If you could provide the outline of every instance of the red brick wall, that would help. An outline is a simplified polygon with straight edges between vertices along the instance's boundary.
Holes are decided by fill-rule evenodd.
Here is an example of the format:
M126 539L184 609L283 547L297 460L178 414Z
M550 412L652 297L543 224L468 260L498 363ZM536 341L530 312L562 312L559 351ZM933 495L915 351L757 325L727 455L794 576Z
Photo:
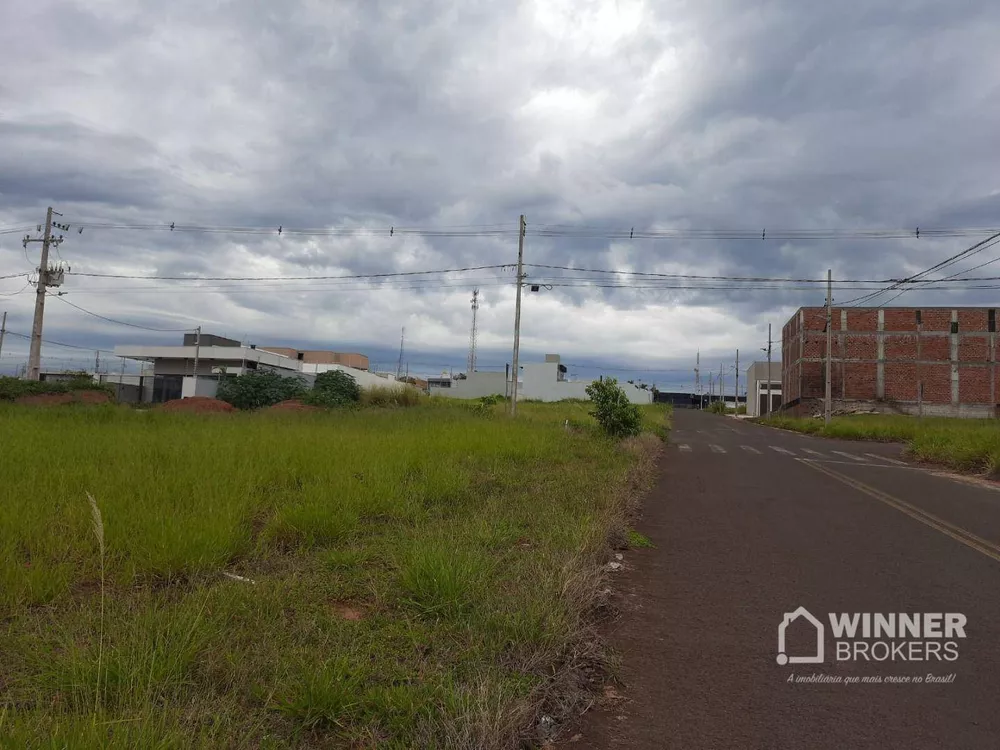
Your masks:
M996 337L988 332L988 310L984 308L920 308L921 322L918 335L916 308L885 308L881 312L885 324L879 333L879 309L846 309L847 331L841 329L841 309L833 308L834 357L831 382L834 398L875 401L879 396L878 382L881 376L884 388L883 397L888 401L915 402L918 398L918 383L923 383L923 399L926 404L952 405L952 366L958 366L959 404L992 405L1000 394L991 393L991 373L998 367L991 359L991 340ZM783 392L785 402L821 398L825 395L826 311L821 307L798 310L783 328ZM952 361L952 316L957 314L957 360ZM1000 342L996 342L993 356L1000 355ZM881 337L882 359L878 360Z
M920 377L923 384L923 399L929 403L949 403L951 399L951 365L922 365L920 369Z
M989 342L987 337L981 337L968 335L963 337L960 333L959 352L958 357L961 362L986 362L989 358Z
M973 404L987 404L991 403L990 394L990 370L985 367L959 367L959 390L962 402Z
M885 398L903 401L916 401L918 397L917 378L917 367L915 363L887 363L885 365Z
M876 363L845 363L844 374L845 387L844 396L848 399L871 399L875 397L877 370Z

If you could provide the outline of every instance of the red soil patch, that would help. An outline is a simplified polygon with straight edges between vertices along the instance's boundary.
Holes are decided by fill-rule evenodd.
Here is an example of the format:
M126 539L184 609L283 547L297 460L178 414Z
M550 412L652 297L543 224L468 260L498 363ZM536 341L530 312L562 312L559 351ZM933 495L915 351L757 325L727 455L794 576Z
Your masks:
M236 411L235 407L223 401L217 399L206 397L191 397L184 399L177 399L164 403L161 408L166 411L177 412L212 413L228 413Z
M318 407L305 404L302 401L293 399L284 401L269 407L267 411L281 411L304 412L317 412L322 410Z
M332 606L336 615L345 620L352 621L358 621L364 618L364 613L360 608L341 602L333 602Z
M111 399L106 393L97 391L77 391L72 394L82 403L87 404L100 404L109 403Z
M73 392L31 395L19 397L15 402L19 404L38 406L61 405L74 403L93 404L102 404L107 403L111 400L106 393L98 391L75 391Z

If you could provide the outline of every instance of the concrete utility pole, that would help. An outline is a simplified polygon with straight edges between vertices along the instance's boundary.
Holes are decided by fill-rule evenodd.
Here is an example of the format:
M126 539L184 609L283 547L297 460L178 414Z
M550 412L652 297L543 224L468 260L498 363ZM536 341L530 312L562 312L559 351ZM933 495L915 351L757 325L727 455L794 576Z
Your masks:
M470 376L476 370L478 328L477 323L477 315L479 307L479 298L480 292L478 287L473 290L473 296L471 301L472 317L472 326L470 336L470 344L467 367L467 372Z
M195 352L193 382L194 388L194 396L198 396L198 373L200 354L200 348L201 326L196 328Z
M916 319L917 331L916 344L917 348L916 361L917 387L918 419L922 419L923 413L923 391L920 366L922 353L921 348L922 318L921 309L916 310Z
M511 417L516 416L517 408L519 369L519 342L522 288L524 276L523 271L523 250L526 225L523 213L519 220L519 229L516 300L514 341L512 367L512 386Z
M402 372L403 356L404 352L405 330L405 326L401 330L401 338L399 355L397 365L396 378L397 382L401 378Z
M31 335L27 376L31 380L40 380L40 363L43 321L48 271L48 257L50 245L52 241L51 235L53 211L52 207L48 207L46 217L39 268L34 315ZM24 243L26 247L29 242L36 241L26 237Z
M724 365L720 364L719 385L719 394L721 402L723 406L723 412L725 405L725 396L724 375L723 366Z
M696 354L696 365L695 369L696 383L696 390L699 400L699 409L703 408L702 403L702 394L700 376L700 349Z
M736 353L735 381L734 392L734 414L738 413L738 397L739 393L738 389L739 377L739 351L737 348Z
M831 420L832 408L832 385L831 381L832 369L832 269L828 269L827 286L826 315L826 348L825 381L825 403L824 416L825 424L829 424Z
M121 394L124 375L126 364L125 358L123 356L121 359L121 366L119 379L118 383L116 403L121 403ZM141 401L141 387L139 400Z
M0 354L2 354L3 343L6 331L5 327L7 315L7 313L5 310L2 317L2 322L0 322Z
M772 407L771 382L771 354L772 356L771 324L769 324L768 329L767 362L767 401L766 416L770 418Z

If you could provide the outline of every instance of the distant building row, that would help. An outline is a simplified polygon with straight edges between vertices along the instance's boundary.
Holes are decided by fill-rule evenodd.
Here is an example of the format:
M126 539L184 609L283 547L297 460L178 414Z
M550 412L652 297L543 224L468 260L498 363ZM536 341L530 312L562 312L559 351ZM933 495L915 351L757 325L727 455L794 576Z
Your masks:
M542 363L519 365L518 400L536 400L549 402L570 399L589 400L586 389L592 381L570 381L566 379L567 367L561 363L559 354L548 354ZM513 379L508 366L506 372L470 372L463 378L428 378L428 390L429 394L462 399L475 399L496 394L509 397L513 389ZM628 383L620 383L631 403L646 404L653 402L653 392Z
M290 376L294 375L310 383L320 373L335 370L348 371L362 387L385 386L406 387L393 378L368 373L368 357L362 354L315 350L298 350L290 347L245 345L238 341L209 334L185 334L182 346L115 346L115 356L146 363L143 376L131 376L121 386L130 388L127 400L157 403L190 396L215 396L219 379L255 371L271 371Z

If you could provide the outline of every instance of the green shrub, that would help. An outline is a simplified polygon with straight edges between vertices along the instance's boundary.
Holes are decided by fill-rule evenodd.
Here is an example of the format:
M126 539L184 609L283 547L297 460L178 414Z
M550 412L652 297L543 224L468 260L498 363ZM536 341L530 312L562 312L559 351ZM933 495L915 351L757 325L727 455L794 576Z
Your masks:
M422 403L424 396L421 392L412 387L376 386L362 390L360 399L363 406L382 407L390 406L409 407L416 406Z
M287 400L301 398L307 393L305 385L300 377L285 377L275 372L261 371L252 371L238 377L222 379L219 383L216 397L242 410L248 410L264 408Z
M315 380L313 390L304 398L305 402L315 406L330 407L346 406L358 403L361 397L361 389L352 375L340 370L332 370L318 375Z
M494 406L504 402L507 398L500 394L493 394L480 397L479 402L485 406Z
M596 408L590 414L597 420L604 432L613 437L625 437L638 435L642 430L642 414L638 406L630 403L626 394L614 378L592 382L585 390Z
M114 389L110 386L98 384L86 373L73 373L73 379L66 381L38 381L28 380L12 377L0 377L0 401L13 401L23 396L56 394L80 391L97 391L106 393L110 396L114 397Z
M728 413L727 407L724 402L720 401L714 401L709 405L708 409L711 413L722 414Z

